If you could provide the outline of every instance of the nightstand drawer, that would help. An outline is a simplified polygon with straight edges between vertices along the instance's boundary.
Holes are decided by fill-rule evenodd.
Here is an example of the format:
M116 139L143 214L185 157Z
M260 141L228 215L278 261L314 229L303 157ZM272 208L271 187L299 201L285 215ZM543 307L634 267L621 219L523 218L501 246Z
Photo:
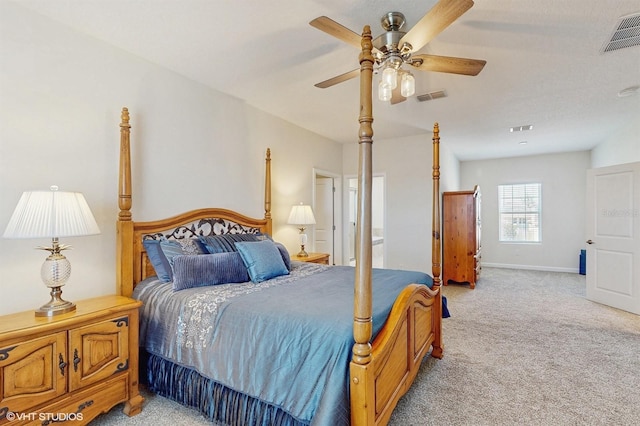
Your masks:
M96 386L100 389L90 388L76 394L70 398L66 398L59 402L45 407L29 414L36 421L27 423L40 426L44 424L57 425L75 425L86 424L103 412L108 407L112 407L122 402L127 400L128 392L127 388L128 386L127 380L128 376L121 374L118 378L104 382Z

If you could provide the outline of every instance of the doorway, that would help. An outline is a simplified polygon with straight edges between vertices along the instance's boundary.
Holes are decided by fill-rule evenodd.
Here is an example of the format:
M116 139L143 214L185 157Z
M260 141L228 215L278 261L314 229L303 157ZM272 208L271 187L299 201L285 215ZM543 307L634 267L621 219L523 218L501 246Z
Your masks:
M340 218L342 209L341 196L341 176L325 171L314 169L313 174L314 183L313 188L314 192L313 197L314 203L313 208L316 221L314 228L314 243L313 252L329 253L329 265L342 264L342 230Z
M375 175L372 179L372 266L375 268L384 268L385 260L385 175ZM348 243L347 254L347 265L355 266L355 247L358 187L358 180L355 176L347 178L348 198L348 220L347 239Z

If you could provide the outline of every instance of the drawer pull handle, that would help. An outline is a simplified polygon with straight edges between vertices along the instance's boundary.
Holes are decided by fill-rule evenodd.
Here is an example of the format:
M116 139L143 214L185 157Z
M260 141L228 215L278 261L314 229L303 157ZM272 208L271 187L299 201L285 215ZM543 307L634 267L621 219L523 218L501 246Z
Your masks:
M85 402L78 406L78 411L75 413L79 413L82 411L86 408L92 405L94 402L93 400L89 400Z
M59 355L59 364L58 366L61 372L61 375L64 376L64 370L67 366L68 364L65 362L63 357L61 353Z
M78 352L77 348L75 349L74 350L74 358L73 362L74 368L74 372L77 372L78 365L81 361L81 360L78 356Z

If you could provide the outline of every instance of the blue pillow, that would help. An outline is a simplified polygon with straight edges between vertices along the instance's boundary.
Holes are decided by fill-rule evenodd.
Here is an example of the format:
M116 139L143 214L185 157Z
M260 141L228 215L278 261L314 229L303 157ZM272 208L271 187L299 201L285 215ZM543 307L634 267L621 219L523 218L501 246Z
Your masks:
M235 242L254 241L260 241L269 238L263 234L251 234L247 233L241 234L236 234L228 233L226 234L212 235L199 237L200 242L204 245L208 253L236 252Z
M161 249L159 240L144 240L143 243L149 259L159 279L164 282L170 282L172 279L172 270L168 260Z
M274 242L279 251L284 262L285 266L287 270L291 271L291 262L290 255L288 251L284 245L278 242Z
M182 255L199 255L207 253L205 249L198 239L180 239L176 240L162 240L160 243L161 250L167 259L172 269L173 267L173 260L175 256Z
M195 256L191 255L176 255L174 258L173 272L173 289L176 291L191 288L214 285L229 283L249 282L249 276L240 254L236 252L228 253L207 254Z
M205 236L200 236L199 238L200 242L204 245L208 253L237 252L235 245L236 242L255 241L261 241L272 238L269 235L260 233L256 234L230 234L224 234ZM279 250L286 267L290 272L291 268L291 264L290 255L284 245L276 242L275 243Z
M288 275L289 271L286 267L279 250L272 240L265 240L264 241L246 242L237 242L235 245L248 271L251 281L258 283L276 277L283 275Z

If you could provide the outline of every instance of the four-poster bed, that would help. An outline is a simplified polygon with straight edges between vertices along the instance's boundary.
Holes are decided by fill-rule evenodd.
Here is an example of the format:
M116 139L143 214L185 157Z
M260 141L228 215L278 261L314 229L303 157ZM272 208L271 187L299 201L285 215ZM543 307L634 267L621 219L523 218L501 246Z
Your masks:
M271 162L269 149L266 155L264 218L256 219L222 208L207 208L152 222L134 222L130 210L132 206L129 114L126 108L122 110L119 194L119 213L117 225L117 290L120 295L139 297L145 304L141 311L141 348L149 350L148 375L151 389L185 404L196 407L212 419L228 424L333 425L337 424L368 425L386 424L398 400L410 388L422 360L431 351L432 356L442 358L443 348L441 329L442 301L440 281L439 130L436 123L433 135L433 194L432 279L425 274L402 271L371 270L372 88L373 59L370 28L366 26L363 33L361 56L361 88L357 254L356 268L295 263L280 276L257 283L226 284L178 291L152 277L158 273L152 264L149 242L182 241L218 234L247 234L268 245L262 234L271 235ZM175 297L187 297L175 320L169 324L158 324L160 317L169 317ZM289 368L314 385L310 390L286 375ZM277 348L264 349L266 344L256 339L266 333ZM334 344L330 336L346 329L348 336ZM325 325L321 323L321 312L336 308ZM177 335L177 342L168 342L157 333L167 330L167 335ZM197 291L213 292L212 287L227 289L223 296L206 294ZM175 257L174 281L178 275L177 267L187 255ZM215 318L215 325L201 326L204 317ZM332 299L331 309L320 306L323 298ZM296 329L279 329L284 323L295 323ZM228 368L219 367L220 358L227 358ZM217 298L215 303L200 303L208 297ZM231 317L231 325L222 322L224 314ZM159 298L157 307L151 305L154 296ZM274 312L268 305L272 298L276 307ZM242 243L235 243L244 257ZM233 329L229 336L225 335L227 327ZM269 370L268 377L260 377L265 370ZM395 283L396 276L407 281ZM283 318L272 318L277 311ZM319 330L310 332L318 324ZM207 352L208 345L214 353Z

